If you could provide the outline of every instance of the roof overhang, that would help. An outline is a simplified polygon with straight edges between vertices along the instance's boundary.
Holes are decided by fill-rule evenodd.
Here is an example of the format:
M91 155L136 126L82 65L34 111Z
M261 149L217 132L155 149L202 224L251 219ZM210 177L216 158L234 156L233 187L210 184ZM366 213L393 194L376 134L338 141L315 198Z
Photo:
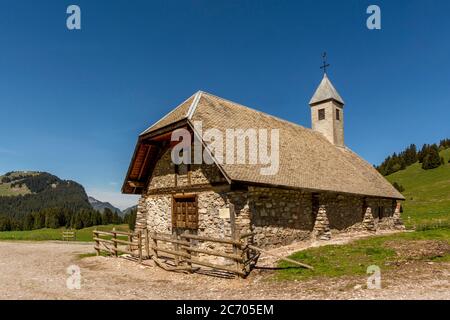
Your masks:
M187 120L183 118L183 120L160 129L140 135L136 144L133 154L121 191L125 194L141 194L146 189L154 167L161 154L161 151L170 146L171 134L175 129L182 128L187 128Z

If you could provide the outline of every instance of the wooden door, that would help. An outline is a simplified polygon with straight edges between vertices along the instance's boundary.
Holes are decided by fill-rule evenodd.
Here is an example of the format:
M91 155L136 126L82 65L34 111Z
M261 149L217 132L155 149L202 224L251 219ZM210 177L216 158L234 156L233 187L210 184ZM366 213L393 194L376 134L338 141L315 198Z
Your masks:
M172 227L182 229L189 229L193 230L198 228L198 220L197 195L182 195L180 196L173 196L172 209Z

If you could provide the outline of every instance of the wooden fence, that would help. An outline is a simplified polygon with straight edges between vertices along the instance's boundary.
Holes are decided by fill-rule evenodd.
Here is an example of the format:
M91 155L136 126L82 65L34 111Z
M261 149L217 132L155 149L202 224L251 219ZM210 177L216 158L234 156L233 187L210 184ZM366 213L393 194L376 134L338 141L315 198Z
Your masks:
M225 277L233 276L246 277L255 266L261 253L271 255L304 268L313 269L313 267L295 260L287 258L266 250L254 246L251 240L255 233L240 234L236 232L234 237L224 238L216 238L196 235L186 232L178 235L152 232L145 230L132 233L113 230L109 232L96 230L93 232L97 256L104 252L117 258L120 254L126 254L142 263L146 260L152 260L160 267L168 271L174 271L191 273L196 272ZM222 262L216 258L222 258Z
M256 263L260 253L249 245L249 239L254 233L239 235L234 238L215 238L184 233L176 235L159 233L151 233L146 230L133 233L113 231L108 232L104 231L94 231L95 248L98 256L102 251L113 256L117 256L121 253L130 255L140 261L151 259L160 267L168 271L195 272L221 273L222 276L233 275L244 277L248 275ZM203 244L209 244L218 249L212 249ZM222 261L218 261L217 257L222 258Z
M76 239L76 230L63 230L62 233L62 240L65 241L75 241Z
M140 232L136 234L128 232L116 231L117 230L109 231L103 231L93 230L93 240L96 242L94 247L98 256L103 251L109 254L117 257L120 254L127 254L133 257L137 257L141 263L143 258L142 253L142 233Z

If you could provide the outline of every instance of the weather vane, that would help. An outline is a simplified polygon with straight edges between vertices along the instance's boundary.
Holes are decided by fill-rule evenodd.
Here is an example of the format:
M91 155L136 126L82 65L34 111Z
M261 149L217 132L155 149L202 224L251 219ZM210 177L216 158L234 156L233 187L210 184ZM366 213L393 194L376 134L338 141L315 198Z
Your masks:
M327 54L325 51L322 56L323 60L323 65L319 68L322 69L323 69L324 73L325 75L326 73L326 68L330 66L330 64L327 64L326 60L327 56Z

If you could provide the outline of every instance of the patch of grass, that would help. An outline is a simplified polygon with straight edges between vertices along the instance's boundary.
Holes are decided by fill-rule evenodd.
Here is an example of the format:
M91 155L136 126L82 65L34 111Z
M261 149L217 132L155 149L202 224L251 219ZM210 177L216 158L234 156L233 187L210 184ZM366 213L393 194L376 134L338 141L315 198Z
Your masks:
M337 277L349 275L359 275L366 274L367 267L371 265L376 265L383 269L387 269L395 261L397 256L395 250L385 245L389 241L430 240L440 240L450 243L450 228L443 228L441 229L436 229L403 233L386 236L378 236L366 239L358 240L349 244L343 245L329 245L321 247L312 248L294 253L290 258L313 266L314 270L299 268L294 265L287 262L281 261L278 266L283 269L277 271L276 279L283 280L304 279L314 277ZM448 254L443 257L430 257L435 262L450 261L450 255Z
M22 240L33 241L56 240L62 240L62 234L63 228L58 229L42 229L26 231L8 231L0 232L0 240ZM103 231L111 231L115 227L119 231L129 231L128 225L125 224L121 225L108 225L96 226L77 230L77 241L85 241L89 242L92 241L92 233L95 229Z
M404 211L402 215L403 221L408 228L416 228L422 225L446 223L450 223L450 165L448 161L450 158L450 148L440 152L440 155L445 159L445 164L435 169L425 170L421 168L421 164L417 163L386 177L391 183L396 182L402 185L406 189L402 193L406 199L403 205Z
M31 193L31 192L25 184L22 185L22 187L18 187L14 188L11 187L11 183L0 183L0 196L14 196L23 195Z

